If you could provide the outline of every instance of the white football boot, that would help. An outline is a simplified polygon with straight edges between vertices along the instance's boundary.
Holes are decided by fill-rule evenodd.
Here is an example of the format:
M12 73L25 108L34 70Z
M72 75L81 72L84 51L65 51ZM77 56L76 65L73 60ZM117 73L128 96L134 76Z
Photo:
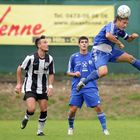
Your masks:
M74 131L73 128L69 128L68 131L68 135L73 135Z

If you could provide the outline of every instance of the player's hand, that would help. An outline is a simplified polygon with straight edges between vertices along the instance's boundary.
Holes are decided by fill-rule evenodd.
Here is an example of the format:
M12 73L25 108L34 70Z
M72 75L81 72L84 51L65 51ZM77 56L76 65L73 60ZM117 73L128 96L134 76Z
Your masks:
M47 93L48 97L52 96L53 94L53 87L49 87L48 85Z
M75 76L78 77L82 76L81 75L81 74L78 70L76 73L75 71Z
M21 92L21 89L22 85L21 84L17 84L15 88L15 92L18 94L22 93Z
M132 39L135 39L139 37L140 36L136 33L132 33L134 34L131 34Z

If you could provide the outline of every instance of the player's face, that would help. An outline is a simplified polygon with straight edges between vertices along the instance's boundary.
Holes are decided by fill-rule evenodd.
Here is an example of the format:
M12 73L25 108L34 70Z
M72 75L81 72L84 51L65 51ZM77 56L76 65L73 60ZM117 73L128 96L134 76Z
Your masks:
M128 23L128 19L121 19L120 21L119 19L117 23L119 24L117 24L119 29L123 30L127 27Z
M49 47L48 48L48 43L47 39L41 39L39 44L39 48L43 51L46 51L44 52L48 51Z
M85 51L88 49L88 44L89 46L88 40L84 39L82 40L81 40L79 44L80 50Z

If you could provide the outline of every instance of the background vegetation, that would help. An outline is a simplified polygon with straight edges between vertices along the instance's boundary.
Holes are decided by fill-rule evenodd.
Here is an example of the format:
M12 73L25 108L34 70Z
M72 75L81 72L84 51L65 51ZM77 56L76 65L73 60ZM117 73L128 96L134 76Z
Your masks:
M124 74L116 75L113 74L106 77L98 81L99 88L101 100L102 100L102 106L106 115L108 118L117 119L132 118L136 119L140 118L140 111L139 107L140 101L140 92L139 75L128 75ZM5 75L5 74L0 76L1 77L0 84L0 115L0 120L15 120L19 119L19 120L23 117L26 107L25 103L22 99L24 95L18 95L14 92L14 88L16 84L16 76L12 74L13 75ZM67 119L68 107L71 83L70 79L67 76L63 75L57 75L55 80L54 89L54 95L49 99L48 116L49 119ZM82 109L78 111L77 116L78 119L96 119L96 114L94 110L86 107L85 104L84 104ZM39 113L38 106L35 114L33 118L31 119L35 119L38 118Z

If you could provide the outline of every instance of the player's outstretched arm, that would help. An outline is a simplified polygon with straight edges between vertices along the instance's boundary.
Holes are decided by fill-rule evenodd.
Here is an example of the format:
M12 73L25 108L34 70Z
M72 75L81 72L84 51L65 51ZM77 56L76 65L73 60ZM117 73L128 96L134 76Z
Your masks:
M106 38L110 41L114 43L121 49L123 49L125 46L121 43L122 42L118 40L115 36L108 32L106 34Z
M127 41L130 42L139 37L140 36L136 33L132 33L128 38Z
M17 84L15 88L15 92L19 94L20 92L21 94L22 81L22 70L21 66L18 66L17 71Z

